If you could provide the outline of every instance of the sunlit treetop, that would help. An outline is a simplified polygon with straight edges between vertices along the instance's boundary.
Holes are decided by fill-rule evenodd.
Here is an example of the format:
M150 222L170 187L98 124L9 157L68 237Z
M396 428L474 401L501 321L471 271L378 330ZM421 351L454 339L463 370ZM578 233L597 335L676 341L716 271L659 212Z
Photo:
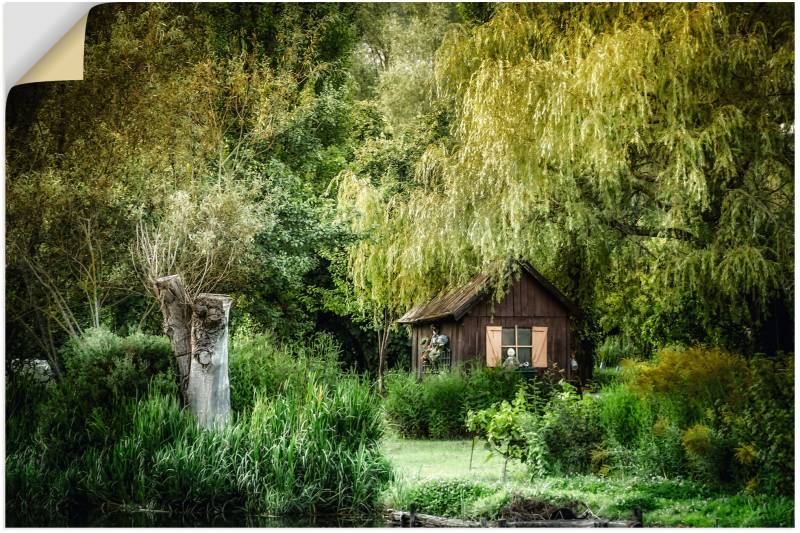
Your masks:
M350 250L356 283L369 293L379 286L392 289L379 292L401 308L422 300L443 287L460 283L481 269L501 280L511 259L528 259L588 306L598 279L612 271L637 271L642 284L660 288L676 302L690 300L710 313L735 301L745 310L763 308L775 297L789 302L793 296L793 24L791 5L528 4L499 6L486 24L463 26L449 34L437 54L436 78L440 98L456 100L455 147L431 146L418 167L419 186L402 200L364 202L360 225L373 225L373 239ZM351 198L381 198L381 193L362 191ZM359 186L375 187L362 179Z

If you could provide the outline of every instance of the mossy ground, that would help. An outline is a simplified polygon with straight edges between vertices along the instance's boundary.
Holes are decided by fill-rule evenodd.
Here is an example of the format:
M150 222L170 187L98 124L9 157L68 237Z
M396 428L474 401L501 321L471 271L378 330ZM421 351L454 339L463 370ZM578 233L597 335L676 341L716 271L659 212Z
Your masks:
M409 494L421 485L438 480L465 480L487 486L492 494L475 501L464 502L461 513L464 517L491 516L507 503L514 494L554 502L579 501L598 516L608 519L628 519L634 506L642 507L646 526L741 527L788 527L794 524L794 502L789 498L757 495L727 494L710 490L700 484L687 480L614 476L608 478L595 475L530 479L523 465L516 462L509 463L506 482L502 481L503 458L487 455L482 442L477 442L472 453L472 440L435 441L431 440L406 440L390 435L383 442L384 449L394 467L397 479L383 497L386 507L402 508L409 503Z

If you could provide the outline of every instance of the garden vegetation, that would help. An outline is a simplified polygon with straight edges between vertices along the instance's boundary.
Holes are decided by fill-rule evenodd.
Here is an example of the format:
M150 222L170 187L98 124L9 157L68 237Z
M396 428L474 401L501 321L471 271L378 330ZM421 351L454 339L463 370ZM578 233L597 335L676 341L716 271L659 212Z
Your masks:
M242 512L277 515L313 515L329 513L371 513L391 477L391 469L379 446L384 430L383 415L367 381L356 375L339 372L336 346L329 338L319 337L300 348L277 347L269 336L234 338L231 354L231 387L234 392L234 421L221 431L204 430L180 404L174 379L166 365L170 351L167 339L138 334L123 339L103 329L90 331L63 351L69 376L63 382L44 384L19 377L7 391L7 402L13 416L9 417L6 466L7 508L12 519L43 512L43 516L76 515L98 507L121 507L201 513Z
M281 514L359 513L373 511L398 468L383 455L384 427L409 442L467 438L502 458L504 475L521 467L532 490L555 499L577 494L613 517L632 503L666 514L671 496L688 524L713 526L698 517L713 506L730 517L730 524L789 525L794 487L794 7L790 4L507 4L473 3L383 4L134 4L96 5L87 22L84 80L16 86L9 93L6 117L6 492L9 517L42 519L104 508ZM530 262L579 308L570 337L578 369L572 384L495 369L460 368L434 375L412 376L408 335L395 321L413 307L480 274L488 274L493 297L504 293L520 261ZM178 273L191 296L204 291L231 295L231 423L219 432L200 430L180 406L170 350L153 293L154 278ZM392 485L398 506L412 501L444 514L495 516L518 495L510 485L460 479L448 484ZM597 499L606 482L615 501Z

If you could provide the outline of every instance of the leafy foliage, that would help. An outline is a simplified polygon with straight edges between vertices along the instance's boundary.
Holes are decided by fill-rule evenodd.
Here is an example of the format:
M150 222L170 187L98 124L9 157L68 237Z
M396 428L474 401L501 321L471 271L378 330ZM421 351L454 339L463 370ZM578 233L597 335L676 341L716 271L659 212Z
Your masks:
M499 287L506 283L508 261L519 258L529 260L588 310L581 337L590 343L597 328L636 341L645 354L669 341L708 342L751 349L763 341L762 329L770 315L778 321L793 302L792 160L793 152L793 33L790 9L734 5L533 5L500 5L486 23L465 25L448 34L437 54L436 77L441 97L453 103L452 137L431 143L418 164L415 184L401 195L388 193L392 187L360 178L351 181L346 199L355 201L362 227L372 229L374 238L351 249L354 284L373 301L404 308L418 304L446 286L458 286L479 271L491 274Z
M513 459L521 460L527 457L530 437L527 433L530 427L532 415L528 410L524 389L519 389L516 396L512 402L503 401L486 409L475 412L469 411L466 422L468 430L486 439L489 449L500 454L508 460Z
M245 414L252 410L256 398L274 398L298 387L310 379L329 384L334 383L339 376L339 347L329 335L320 334L304 342L281 343L270 334L254 334L250 331L244 330L233 337L229 357L229 376L231 387L231 406L234 411Z
M399 434L406 438L416 438L427 437L429 433L427 425L427 416L423 399L423 390L412 373L400 371L387 374L387 392L384 402L384 407L388 420Z
M512 398L524 378L517 371L497 368L477 368L466 372L461 369L455 369L451 372L427 376L419 383L414 375L407 372L392 372L387 375L387 389L384 408L388 418L398 433L407 438L429 438L444 439L466 435L468 431L467 414L471 410Z
M179 406L176 386L171 378L151 380L147 395L135 396L138 381L114 392L120 396L100 418L95 407L87 420L75 415L72 427L64 427L60 419L74 411L80 415L96 400L95 391L85 387L85 377L119 364L115 357L119 350L136 360L136 352L124 348L152 343L163 350L167 339L143 337L120 339L99 331L86 346L74 346L67 375L75 378L53 386L39 418L37 437L24 436L10 449L7 459L8 509L13 513L81 512L113 502L172 510L218 512L233 507L246 512L279 514L372 511L392 472L379 447L384 427L381 409L365 379L339 374L333 379L324 372L297 373L267 384L241 375L254 367L240 367L238 383L251 388L252 402L222 431L200 429L193 417ZM319 340L300 350L309 370L316 364L336 371L336 366L324 360L332 354L315 354L312 350L331 350L330 340ZM266 345L266 336L249 341L239 340L251 353ZM286 349L282 358L289 361L292 352ZM261 350L268 353L279 350L275 346ZM114 383L123 383L116 371ZM95 388L106 390L104 382Z
M445 481L433 480L415 485L406 495L405 499L408 503L416 502L420 512L441 516L459 517L463 515L468 507L480 498L489 494L491 490L482 484L464 480L451 480Z
M104 329L88 330L83 337L69 342L61 352L66 368L65 376L61 382L49 385L36 411L36 429L33 435L19 435L21 440L13 445L22 447L27 443L43 439L54 443L44 451L55 464L68 464L70 454L79 453L88 446L102 445L115 440L126 431L132 401L145 395L153 379L162 388L171 378L172 351L166 338L137 333L127 337L120 337Z

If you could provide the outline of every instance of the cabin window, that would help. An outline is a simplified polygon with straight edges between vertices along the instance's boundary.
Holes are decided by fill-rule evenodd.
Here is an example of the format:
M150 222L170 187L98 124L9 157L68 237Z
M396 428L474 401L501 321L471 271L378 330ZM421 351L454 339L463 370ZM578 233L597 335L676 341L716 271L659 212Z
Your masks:
M486 326L486 362L488 367L499 367L511 354L515 355L521 367L547 368L547 327L536 326L532 327L514 327Z
M502 332L501 355L504 360L511 355L515 354L521 366L531 366L532 340L532 332L531 328L523 328L515 326L513 327L503 327Z

